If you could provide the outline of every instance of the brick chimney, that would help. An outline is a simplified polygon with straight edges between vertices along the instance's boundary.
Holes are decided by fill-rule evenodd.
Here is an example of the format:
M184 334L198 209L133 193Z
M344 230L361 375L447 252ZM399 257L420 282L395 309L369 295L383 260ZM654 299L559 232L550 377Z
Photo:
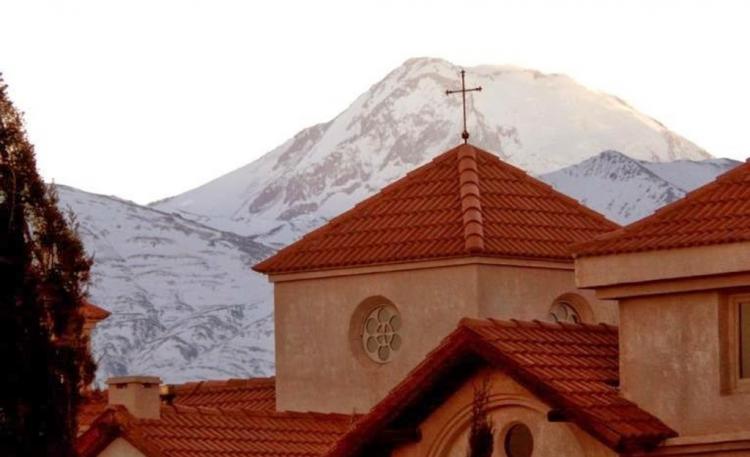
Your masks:
M152 376L125 376L109 378L107 381L109 387L108 392L108 401L109 405L122 405L135 417L141 419L159 419L160 415L160 378Z

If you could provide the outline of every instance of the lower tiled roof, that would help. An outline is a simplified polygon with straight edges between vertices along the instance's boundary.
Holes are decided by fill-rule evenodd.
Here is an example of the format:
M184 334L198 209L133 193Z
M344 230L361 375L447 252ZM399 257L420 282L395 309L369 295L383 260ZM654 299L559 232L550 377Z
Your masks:
M167 385L167 395L162 396L164 404L170 403L174 405L228 409L240 409L256 411L275 411L275 377L262 378L236 379L193 382L182 384ZM81 432L85 431L95 419L107 409L107 391L90 391L85 396L78 415L79 428Z
M259 411L228 410L179 406L163 406L160 419L135 419L124 407L109 407L78 440L78 450L81 457L95 457L117 437L123 438L148 457L293 457L319 457L351 426L353 416L337 414L294 413Z
M89 427L107 408L107 396L106 392L100 391L89 391L84 394L83 400L79 408L77 417L79 432L79 434L86 431Z
M331 457L355 456L379 440L380 435L385 431L404 427L404 419L421 420L442 401L435 396L458 387L453 380L462 375L466 381L470 367L489 365L502 370L551 407L556 418L573 422L606 445L619 452L649 448L670 437L676 436L675 432L657 418L621 396L618 390L618 332L616 326L596 325L464 319L456 330L344 436L327 455ZM474 364L460 363L474 358L479 361ZM446 390L445 382L453 383Z
M177 405L190 406L206 406L225 409L239 409L259 411L275 411L275 378L251 378L249 379L235 379L215 381L203 381L169 386L169 393L173 396L172 403Z

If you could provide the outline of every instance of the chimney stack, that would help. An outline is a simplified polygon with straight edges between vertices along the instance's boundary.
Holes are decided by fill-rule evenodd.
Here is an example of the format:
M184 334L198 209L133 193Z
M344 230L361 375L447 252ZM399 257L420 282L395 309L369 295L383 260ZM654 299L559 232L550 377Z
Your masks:
M108 392L108 401L109 405L122 405L135 417L141 419L159 419L160 415L160 378L152 376L125 376L109 378L107 381L109 387Z

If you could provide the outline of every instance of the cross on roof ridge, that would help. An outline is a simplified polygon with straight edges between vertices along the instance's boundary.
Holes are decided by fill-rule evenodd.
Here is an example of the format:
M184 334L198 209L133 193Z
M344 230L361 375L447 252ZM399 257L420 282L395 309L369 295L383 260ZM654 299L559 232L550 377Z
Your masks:
M462 93L463 117L463 131L461 136L465 144L468 142L469 134L467 129L466 112L466 92L481 91L483 87L479 86L472 88L466 89L465 84L465 70L462 69L460 73L461 75L461 89L451 90L445 90L446 95L451 95L457 93Z

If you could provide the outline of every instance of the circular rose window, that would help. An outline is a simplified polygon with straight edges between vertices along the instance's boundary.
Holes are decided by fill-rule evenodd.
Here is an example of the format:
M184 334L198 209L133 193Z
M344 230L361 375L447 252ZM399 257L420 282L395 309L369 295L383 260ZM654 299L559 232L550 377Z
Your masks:
M364 321L362 336L362 342L365 353L374 361L380 363L386 363L390 361L401 346L402 341L398 331L401 329L401 318L396 308L391 305L381 305L368 314Z

